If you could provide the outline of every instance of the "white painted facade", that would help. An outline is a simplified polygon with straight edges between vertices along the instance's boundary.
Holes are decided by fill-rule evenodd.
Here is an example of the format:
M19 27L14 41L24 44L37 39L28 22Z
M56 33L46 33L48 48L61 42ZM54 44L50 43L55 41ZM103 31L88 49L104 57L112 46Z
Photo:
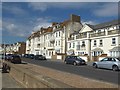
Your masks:
M71 15L71 16L70 20L65 21L61 23L54 23L53 22L52 27L44 28L42 28L38 31L31 34L33 35L29 35L31 36L26 40L26 54L41 54L46 56L46 57L51 59L53 55L54 56L57 55L56 57L58 58L55 59L62 59L62 56L60 55L65 55L66 51L67 43L67 39L71 33L75 31L80 29L82 26L80 22L78 22L80 18L79 16L76 17L75 15ZM49 29L52 28L52 30Z
M120 29L118 24L116 25L111 25L108 27L100 28L95 30L88 25L86 23L80 31L79 34L71 35L75 38L71 40L69 40L68 39L67 44L68 46L67 51L71 50L71 49L73 50L75 55L83 55L88 54L86 55L90 56L90 58L93 56L99 56L103 54L107 54L107 56L119 57L120 53L120 49L117 51L111 52L110 50L116 47L119 47L120 45ZM84 41L85 47L84 44L82 48L82 45ZM74 43L75 45L72 44ZM96 51L97 50L99 51Z

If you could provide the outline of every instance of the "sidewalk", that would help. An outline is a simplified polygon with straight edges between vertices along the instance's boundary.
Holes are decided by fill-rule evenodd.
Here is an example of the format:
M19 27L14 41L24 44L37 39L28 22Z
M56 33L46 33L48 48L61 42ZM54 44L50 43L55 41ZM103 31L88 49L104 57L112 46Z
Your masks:
M10 76L9 73L2 73L2 88L23 88L21 85Z
M2 73L2 64L0 59L0 89L1 90L1 88L25 88L21 86L18 82L13 79L14 78L10 76L9 73ZM3 90L4 89L2 89L2 90Z

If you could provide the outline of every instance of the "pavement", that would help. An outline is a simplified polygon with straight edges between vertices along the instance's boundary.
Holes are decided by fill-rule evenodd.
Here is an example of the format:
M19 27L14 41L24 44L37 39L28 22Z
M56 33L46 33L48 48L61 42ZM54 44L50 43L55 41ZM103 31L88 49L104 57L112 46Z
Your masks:
M0 59L0 89L1 90L1 89L4 90L4 88L23 88L18 82L13 79L13 77L11 77L9 73L2 73L2 63Z
M20 85L17 81L13 79L14 78L10 76L9 73L2 73L1 77L2 75L2 78L1 83L2 81L1 85L3 89L2 90L5 88L22 88L24 87Z

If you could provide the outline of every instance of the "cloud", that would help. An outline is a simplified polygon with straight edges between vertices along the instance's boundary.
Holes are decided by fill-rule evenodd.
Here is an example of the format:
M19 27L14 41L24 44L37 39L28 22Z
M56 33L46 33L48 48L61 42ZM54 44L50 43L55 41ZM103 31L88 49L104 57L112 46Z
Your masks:
M95 21L82 21L80 22L84 25L85 24L96 25L98 23Z
M0 18L0 27L2 27L2 20Z
M3 21L3 30L13 36L24 37L28 37L33 31L37 31L38 30L42 27L46 27L51 26L50 20L52 20L48 17L42 17L38 18L35 18L30 21L26 22L29 24L22 23L17 20L12 19L8 18L4 18Z
M51 19L47 17L42 17L44 18L37 18L35 22L36 22L33 29L35 31L39 30L42 26L43 27L45 28L51 26L51 21L50 23Z
M51 2L53 3L49 2L30 2L29 5L29 7L33 8L34 10L45 11L50 8L56 8L65 9L70 8L68 9L79 8L77 9L81 8L85 8L87 6L89 5L87 4L89 4L90 7L91 4L88 3L81 2L75 3L77 2ZM88 8L88 7L87 7L87 8Z
M98 7L100 8L93 11L93 12L96 16L100 16L104 17L108 16L106 17L111 16L117 16L118 14L118 3L111 3L107 4L101 5L101 7Z
M45 11L47 9L47 5L46 4L41 2L42 3L32 2L30 4L29 2L29 7L31 7L35 10Z
M15 5L12 3L11 4L3 3L2 7L4 12L8 12L14 15L18 15L16 16L20 15L18 16L25 15L27 14L27 11L26 11L20 7ZM12 4L13 4L13 5L12 6Z
M18 28L14 25L16 24L10 24L7 26L5 27L10 31L14 31L12 30L16 29Z
M13 36L23 37L27 37L28 35L29 33L30 35L29 29L30 31L31 27L26 25L23 23L21 23L12 19L10 19L6 18L8 19L3 19L2 27L4 27L2 29L7 33Z

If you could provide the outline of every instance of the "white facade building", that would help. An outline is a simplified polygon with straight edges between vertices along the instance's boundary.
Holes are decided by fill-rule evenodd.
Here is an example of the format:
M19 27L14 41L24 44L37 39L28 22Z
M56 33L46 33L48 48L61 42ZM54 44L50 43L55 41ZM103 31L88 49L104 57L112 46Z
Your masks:
M84 59L89 60L95 59L93 58L100 56L108 56L119 57L120 53L120 30L119 26L120 27L117 20L115 20L108 22L103 23L95 25L92 25L88 24L82 25L80 21L80 17L75 15L71 15L71 18L68 20L61 23L52 23L52 27L45 28L41 28L36 32L32 33L29 37L26 42L26 54L33 54L37 55L38 54L44 55L48 58L51 59L63 59L63 55L70 54L83 56Z
M66 55L67 45L67 39L71 33L75 31L80 29L82 26L80 22L80 16L72 15L71 14L70 20L65 21L61 23L52 23L52 27L44 28L42 28L36 32L32 33L28 39L27 38L26 45L26 54L40 54L45 55L47 58L62 59L64 54L65 55ZM74 29L72 28L75 27Z
M72 49L73 49L75 55L88 55L90 60L91 60L93 56L100 56L104 54L104 55L108 56L119 57L120 55L120 30L118 22L118 20L114 20L114 21L104 23L96 25L93 25L85 24L81 30L80 29L79 34L73 34L74 39L70 40L68 40L68 51Z

